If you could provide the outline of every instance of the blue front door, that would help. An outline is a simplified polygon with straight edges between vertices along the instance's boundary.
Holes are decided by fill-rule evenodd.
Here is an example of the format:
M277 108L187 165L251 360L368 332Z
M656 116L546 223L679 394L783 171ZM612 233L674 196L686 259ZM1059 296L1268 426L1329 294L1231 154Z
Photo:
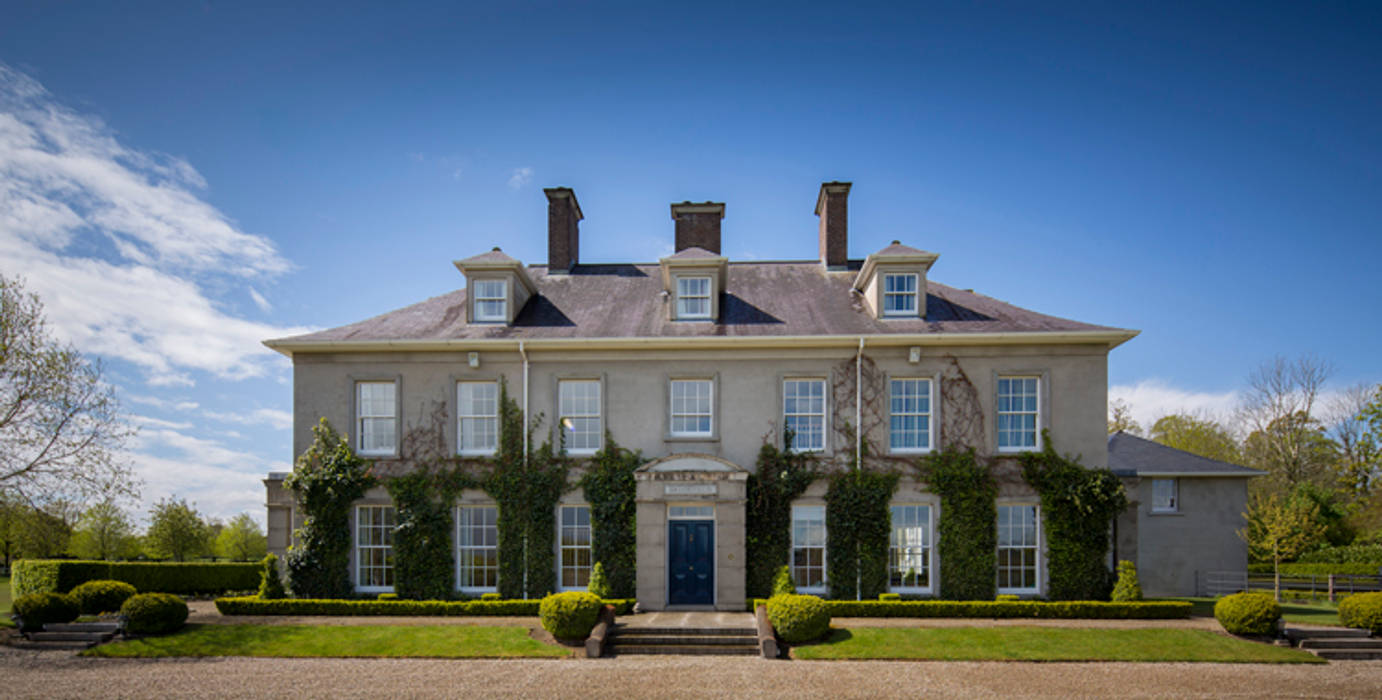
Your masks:
M709 605L714 603L713 555L714 551L714 521L677 520L669 522L669 605Z

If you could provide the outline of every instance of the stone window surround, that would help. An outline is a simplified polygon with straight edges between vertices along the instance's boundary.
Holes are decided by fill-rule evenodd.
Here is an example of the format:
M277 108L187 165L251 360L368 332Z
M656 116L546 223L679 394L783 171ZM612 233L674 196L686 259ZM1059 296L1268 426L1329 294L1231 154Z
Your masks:
M605 372L596 373L558 373L552 377L553 416L555 421L553 428L558 431L564 430L560 423L562 417L561 413L560 390L561 383L565 381L597 381L600 386L600 427L599 434L600 448L576 450L567 448L568 454L576 456L588 456L594 454L604 447L604 433L609 430L608 415L608 382ZM560 443L560 434L554 436L555 442Z
M402 413L404 384L402 374L392 374L352 373L347 376L351 406L351 432L355 433L352 446L362 457L373 458L397 458L400 453L401 437L403 430L403 417ZM363 435L359 428L359 384L372 382L392 382L395 386L395 430L393 450L387 452L366 452L359 449Z
M1031 498L998 498L995 504L995 508L1029 506L1035 508L1036 543L1035 572L1035 588L1011 588L997 587L997 593L1025 596L1036 596L1041 594L1044 589L1045 581L1044 572L1046 565L1045 529L1043 525L1043 514L1039 501ZM997 557L997 546L995 552L995 568ZM993 527L998 528L996 519Z
M664 442L719 442L721 433L721 392L718 372L702 373L671 373L664 381L664 398L663 405L667 408L664 412ZM708 380L711 384L711 432L707 435L674 435L671 430L671 383L677 380Z
M779 428L777 442L779 448L785 449L785 382L791 380L818 380L824 383L824 392L823 446L817 450L799 450L803 452L828 457L832 455L831 438L833 431L831 372L827 369L824 373L796 372L777 373L777 416L776 421Z
M1052 387L1049 369L1016 368L1018 369L996 369L991 372L990 407L989 420L984 421L988 426L988 439L994 454L1016 454L1027 451L1041 451L1044 447L1042 436L1043 430L1051 430L1050 420ZM999 378L1034 377L1038 379L1037 394L1038 392L1036 430L1036 445L1031 448L998 448L998 423L997 419Z
M888 390L885 400L885 415L887 434L887 452L891 454L912 455L932 453L936 449L942 417L941 392L941 371L919 372L884 373L884 383ZM906 379L928 379L931 383L930 400L929 447L924 449L909 448L895 449L891 447L891 381Z

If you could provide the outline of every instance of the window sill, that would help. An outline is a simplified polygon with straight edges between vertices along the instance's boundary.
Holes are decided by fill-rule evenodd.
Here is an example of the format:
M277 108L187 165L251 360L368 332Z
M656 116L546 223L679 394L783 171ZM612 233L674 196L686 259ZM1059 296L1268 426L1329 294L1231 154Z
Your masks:
M1037 589L1005 589L999 588L997 591L997 595L1014 595L1026 598L1032 598L1040 595L1040 591Z
M894 455L923 455L933 453L933 448L889 448L889 454Z
M484 451L460 451L456 453L457 456L462 457L474 458L477 457L493 457L497 455L497 450L488 450Z
M888 592L902 595L919 596L931 596L934 594L932 588L904 587L890 587Z
M1164 511L1152 510L1148 515L1155 516L1182 516L1185 514L1177 510L1178 511Z
M706 435L689 435L665 434L663 438L663 442L698 442L707 443L720 441L720 437L714 434Z
M457 592L462 594L476 596L488 593L493 593L497 592L497 587L480 587L476 588L472 587L463 587L455 589Z
M357 452L357 456L368 459L391 459L399 457L397 452Z
M367 587L357 586L354 590L358 593L368 593L372 594L385 593L391 593L395 592L395 588L391 586L387 587Z

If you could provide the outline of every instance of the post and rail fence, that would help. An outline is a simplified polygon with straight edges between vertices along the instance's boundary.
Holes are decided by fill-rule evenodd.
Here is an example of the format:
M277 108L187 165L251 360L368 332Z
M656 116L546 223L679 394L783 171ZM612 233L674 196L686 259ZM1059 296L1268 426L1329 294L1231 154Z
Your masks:
M1334 603L1338 596L1355 593L1382 591L1382 572L1376 575L1330 574L1308 575L1295 575L1281 574L1280 587L1283 592L1292 591L1292 597L1307 597L1311 600L1324 599ZM1275 575L1271 573L1252 573L1245 571L1196 571L1196 595L1212 597L1241 592L1259 591L1272 592L1276 589Z

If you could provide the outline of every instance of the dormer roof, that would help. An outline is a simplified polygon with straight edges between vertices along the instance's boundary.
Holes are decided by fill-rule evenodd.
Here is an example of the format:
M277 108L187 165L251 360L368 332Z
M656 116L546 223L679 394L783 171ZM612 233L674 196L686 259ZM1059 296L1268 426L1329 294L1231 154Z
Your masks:
M940 255L902 244L895 239L890 245L867 257L854 281L854 288L861 290L866 289L870 281L874 277L877 265L903 265L912 264L918 267L920 272L927 272Z
M453 265L469 279L472 273L498 271L510 272L524 288L528 295L536 294L537 289L532 279L521 262L505 253L496 245L492 250L485 253L454 261Z

